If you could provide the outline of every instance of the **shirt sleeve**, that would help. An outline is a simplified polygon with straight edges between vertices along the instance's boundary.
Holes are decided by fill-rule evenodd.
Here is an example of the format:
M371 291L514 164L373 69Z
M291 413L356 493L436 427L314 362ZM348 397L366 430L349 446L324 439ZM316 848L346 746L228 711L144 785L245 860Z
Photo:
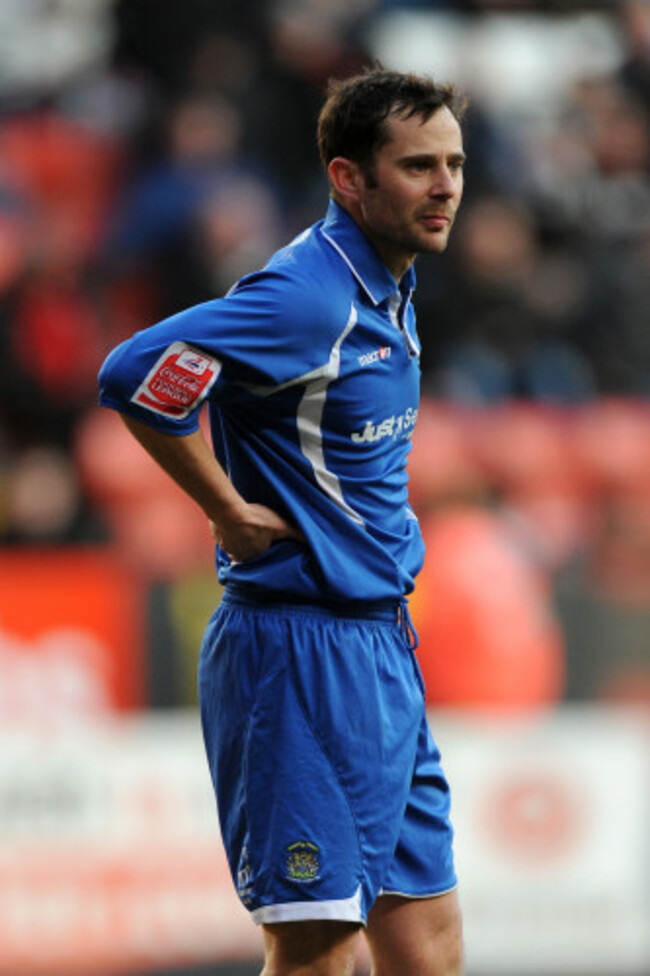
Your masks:
M329 351L330 314L309 283L275 271L261 271L243 278L225 298L195 306L137 333L111 351L99 373L100 403L168 432L182 434L198 429L198 413L207 396L217 399L227 383L273 388L306 374L327 362Z

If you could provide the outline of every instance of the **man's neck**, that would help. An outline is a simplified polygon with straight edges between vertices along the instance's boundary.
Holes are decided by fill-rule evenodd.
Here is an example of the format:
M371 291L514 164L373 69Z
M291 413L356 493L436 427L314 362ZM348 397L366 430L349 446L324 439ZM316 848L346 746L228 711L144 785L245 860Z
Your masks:
M407 253L391 246L379 238L369 228L359 207L353 203L341 200L336 194L332 194L332 198L351 218L359 227L377 254L379 258L386 266L398 284L413 264L416 255Z

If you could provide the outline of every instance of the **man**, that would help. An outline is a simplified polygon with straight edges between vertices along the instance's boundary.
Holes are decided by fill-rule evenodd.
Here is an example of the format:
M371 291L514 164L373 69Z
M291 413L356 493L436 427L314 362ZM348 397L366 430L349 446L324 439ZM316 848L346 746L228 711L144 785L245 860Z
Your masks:
M365 926L376 976L458 976L462 971L460 918L455 891L448 789L425 718L423 689L405 600L424 557L417 519L408 504L406 461L418 404L419 350L411 304L416 253L444 251L463 190L462 100L453 89L416 76L374 69L331 86L319 120L319 143L332 194L327 216L277 253L262 271L242 278L225 298L197 306L136 335L109 356L101 372L102 403L121 412L133 435L204 510L218 544L216 562L226 593L206 629L199 669L201 716L224 842L238 895L264 930L265 976L339 975L352 973L358 930ZM197 411L204 400L209 402L213 450L198 430Z

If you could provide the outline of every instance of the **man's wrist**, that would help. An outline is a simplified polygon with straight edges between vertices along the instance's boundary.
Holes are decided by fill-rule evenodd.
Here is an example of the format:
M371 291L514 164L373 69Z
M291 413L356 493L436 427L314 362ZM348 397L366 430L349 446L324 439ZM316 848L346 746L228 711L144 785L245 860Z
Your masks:
M236 494L233 498L221 499L211 505L206 511L208 518L216 524L230 525L244 523L246 519L247 504L242 497Z

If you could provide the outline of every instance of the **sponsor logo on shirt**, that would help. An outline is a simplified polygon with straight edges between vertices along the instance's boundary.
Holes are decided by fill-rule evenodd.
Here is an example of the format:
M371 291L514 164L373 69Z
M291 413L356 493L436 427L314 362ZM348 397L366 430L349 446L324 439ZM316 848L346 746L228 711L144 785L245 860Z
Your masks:
M364 428L360 431L351 433L350 438L355 443L373 443L388 437L395 439L409 437L417 419L417 409L409 407L403 414L390 416L378 422L367 421Z
M376 350L359 356L358 359L359 364L363 367L368 366L380 361L390 358L391 352L391 346L382 346Z
M183 342L175 342L162 354L131 398L132 402L161 415L178 419L186 417L205 397L219 374L221 367L219 361L194 349Z

